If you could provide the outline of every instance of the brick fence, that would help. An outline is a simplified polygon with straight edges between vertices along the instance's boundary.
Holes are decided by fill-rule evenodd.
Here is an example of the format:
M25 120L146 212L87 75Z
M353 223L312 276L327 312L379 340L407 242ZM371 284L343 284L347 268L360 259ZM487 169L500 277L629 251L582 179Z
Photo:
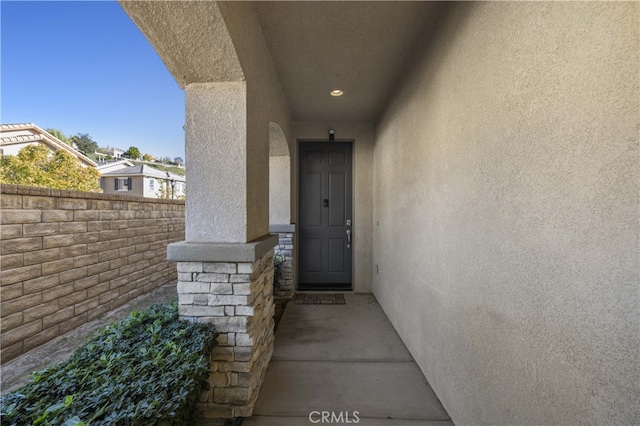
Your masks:
M164 200L9 185L0 185L1 201L0 312L1 318L1 361L6 362L135 298L177 278L176 265L167 261L166 244L184 240L184 201Z

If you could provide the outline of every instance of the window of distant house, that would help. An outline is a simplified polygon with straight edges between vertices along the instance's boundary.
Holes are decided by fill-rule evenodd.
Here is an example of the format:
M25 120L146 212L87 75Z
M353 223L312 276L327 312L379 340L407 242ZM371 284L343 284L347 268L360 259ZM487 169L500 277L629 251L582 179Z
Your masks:
M155 179L150 179L149 182L149 188L150 190L154 190L155 188Z
M115 190L120 191L131 191L132 189L132 179L130 178L115 178Z

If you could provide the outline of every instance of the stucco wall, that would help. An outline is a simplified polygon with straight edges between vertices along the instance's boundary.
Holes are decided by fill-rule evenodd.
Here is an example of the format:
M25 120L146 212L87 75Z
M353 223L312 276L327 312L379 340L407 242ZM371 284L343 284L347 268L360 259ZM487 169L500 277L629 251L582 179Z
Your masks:
M270 122L276 123L282 131L286 140L290 142L290 118L288 108L269 52L253 6L250 2L220 2L219 6L235 48L246 79L246 127L246 169L247 183L246 194L247 216L247 242L269 233L268 205L269 201L269 138Z
M246 160L246 84L242 82L191 83L185 88L186 108L186 160L190 166L186 169L186 179L189 183L186 201L186 242L246 242Z
M638 424L640 331L638 225L639 42L638 3L580 3L469 3L450 5L433 34L428 35L407 75L377 126L374 160L374 264L379 264L379 274L373 276L373 291L456 424Z
M334 129L337 142L353 140L353 288L355 292L371 292L372 256L372 239L373 191L373 157L374 127L373 123L305 122L293 122L293 137L298 141L307 141L328 140L328 129ZM298 172L299 168L298 149L297 143L292 157L296 159L296 166L294 167L293 188L297 201L298 189ZM297 252L294 256L299 259Z
M276 123L290 144L290 115L252 2L139 2L121 1L120 5L134 21L154 47L180 86L186 89L186 155L189 166L187 173L188 188L186 238L189 242L247 242L261 237L269 233L269 123Z
M291 184L290 180L291 168L289 156L280 156L276 157L269 157L269 220L270 224L291 224L290 215L290 190Z

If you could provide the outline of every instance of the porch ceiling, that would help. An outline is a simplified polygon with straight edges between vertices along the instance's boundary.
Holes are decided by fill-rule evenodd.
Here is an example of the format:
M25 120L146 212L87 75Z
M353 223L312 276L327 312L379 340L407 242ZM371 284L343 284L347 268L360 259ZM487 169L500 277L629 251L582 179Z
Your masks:
M419 1L399 2L395 1L347 2L268 1L254 3L259 20L294 121L375 121L402 74L404 68L421 38L433 23L440 3ZM332 89L344 90L343 97L333 97L329 94Z
M375 121L401 77L403 70L421 39L432 27L442 3L425 1L254 1L253 5L294 121ZM119 0L120 4L151 42L181 87L196 82L241 80L243 76L241 65L226 27L218 2L208 1L163 1ZM343 97L333 97L329 94L332 89L344 90ZM240 2L222 2L227 10Z

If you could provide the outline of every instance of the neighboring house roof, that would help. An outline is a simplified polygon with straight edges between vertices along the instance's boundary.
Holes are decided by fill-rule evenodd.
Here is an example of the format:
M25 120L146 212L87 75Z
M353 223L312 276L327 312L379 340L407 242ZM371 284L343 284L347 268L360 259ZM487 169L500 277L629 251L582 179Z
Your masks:
M0 124L0 147L7 147L13 145L40 143L47 146L54 151L61 150L65 151L75 157L81 163L86 166L96 168L99 166L94 161L82 154L36 125L32 123L22 123L20 124Z
M183 176L159 170L147 165L135 165L137 166L123 168L102 174L102 176L115 177L127 177L138 176L151 177L159 179L171 179L182 182L185 182L185 177Z
M110 172L134 166L134 163L127 159L120 159L116 160L103 162L98 163L98 170L101 174L110 173Z

